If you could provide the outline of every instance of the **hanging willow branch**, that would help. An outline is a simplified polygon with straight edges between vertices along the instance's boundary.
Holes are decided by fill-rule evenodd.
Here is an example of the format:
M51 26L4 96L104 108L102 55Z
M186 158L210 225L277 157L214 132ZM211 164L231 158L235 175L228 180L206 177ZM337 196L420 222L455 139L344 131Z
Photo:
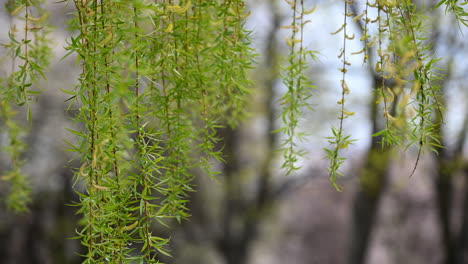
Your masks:
M441 59L432 58L431 46L426 41L425 35L426 31L423 26L424 17L418 13L413 3L405 2L398 6L399 14L405 18L402 22L407 31L414 54L413 54L416 65L413 70L414 84L411 94L416 97L413 104L418 105L413 107L415 114L410 123L415 128L412 130L411 139L408 145L414 144L418 144L418 152L414 168L410 175L413 175L418 165L422 151L424 145L429 145L432 150L436 152L440 147L441 149L439 135L437 131L438 124L434 122L433 114L439 115L438 122L443 122L441 106L439 99L440 95L439 86L437 83L440 79L439 75L434 72L433 65Z
M315 51L307 50L304 46L304 26L311 21L305 19L305 15L311 14L315 11L316 7L306 11L303 0L296 0L292 1L287 1L292 11L292 20L290 25L281 27L290 30L290 35L285 39L289 49L289 53L287 59L287 65L283 70L283 82L287 90L280 100L282 106L281 119L284 125L276 131L284 134L285 138L281 146L281 150L283 153L284 162L282 166L288 174L301 168L296 164L299 158L306 153L298 146L298 142L304 139L305 134L298 131L298 126L305 107L306 109L313 110L312 106L308 100L311 96L312 89L315 88L306 76L307 65L307 58L315 59Z
M346 74L351 63L346 59L347 51L347 41L354 39L354 35L348 35L348 17L355 16L355 14L350 11L350 6L355 2L346 0L344 2L344 21L340 29L332 33L334 35L343 32L343 46L339 55L338 56L342 61L342 66L340 70L342 74L341 85L341 99L337 102L340 106L339 124L339 128L332 127L332 132L333 136L327 137L328 141L334 147L330 149L324 148L330 161L328 170L329 174L329 180L336 190L340 190L340 188L336 182L338 176L342 175L339 171L340 167L346 159L340 156L340 150L348 148L349 144L352 144L354 140L350 139L351 135L345 135L344 130L344 120L353 115L356 114L345 109L346 95L350 93L349 87L346 81Z
M80 112L74 119L83 127L69 131L77 137L77 142L69 142L70 149L78 154L81 165L75 172L75 187L80 197L81 226L77 236L86 248L85 263L157 262L158 254L171 255L167 250L168 238L157 236L155 224L166 224L169 219L181 221L189 216L187 211L188 195L193 190L191 169L200 167L213 176L212 163L223 160L220 151L215 147L219 138L215 131L226 125L235 126L245 117L246 104L252 86L246 75L255 55L250 45L250 32L243 27L247 16L245 1L239 0L179 0L150 1L72 0L77 10L70 26L79 33L70 39L68 51L77 54L82 71L79 77L79 85L66 93L70 95L70 108L77 108ZM348 92L347 73L350 66L348 44L355 36L349 34L349 19L364 20L362 41L366 44L362 50L351 54L364 54L364 63L368 60L371 47L378 41L377 59L375 69L383 80L377 90L386 128L373 136L382 135L384 145L396 145L407 140L407 145L418 145L416 168L424 145L435 150L440 147L432 115L442 112L437 84L439 77L434 67L438 59L432 58L424 27L426 19L410 0L378 0L373 4L367 0L364 12L358 16L349 10L354 1L344 0L343 26L334 34L343 33L343 45L340 55L341 89L339 127L332 129L333 136L328 138L332 147L326 150L330 159L329 178L337 190L336 178L344 159L340 152L353 142L345 132L345 119L355 114L344 107ZM47 13L42 7L46 0L9 0L6 6L11 18L8 43L3 46L13 66L8 75L0 77L0 115L7 140L4 149L11 165L1 178L10 184L7 206L17 211L24 211L29 200L30 187L22 169L25 162L21 157L26 147L22 140L25 130L17 119L16 113L22 106L30 123L32 117L30 104L40 91L35 90L51 58L48 40ZM284 159L283 167L288 174L298 169L297 161L304 153L297 144L305 135L297 129L305 109L313 109L308 101L314 87L306 75L309 59L315 59L315 53L304 46L306 19L316 8L306 9L303 0L286 0L291 9L291 24L282 28L290 30L286 43L288 47L287 64L283 69L283 83L288 91L281 97L283 127L279 129L286 136L281 147ZM436 7L446 5L462 25L467 25L464 4L454 0L441 0ZM372 37L368 27L375 24L378 32ZM373 8L379 16L374 21L369 16ZM387 87L385 82L395 82L395 87Z
M441 115L440 93L437 82L441 78L436 72L435 65L440 59L432 58L431 43L427 43L425 24L426 19L411 1L407 0L402 1L384 0L373 3L366 1L364 11L358 15L349 13L348 8L354 1L344 0L345 11L343 26L333 34L343 32L344 46L339 57L346 56L346 39L350 39L346 33L348 15L354 15L354 21L358 21L362 28L363 32L361 39L364 43L364 47L359 51L350 54L364 54L364 63L370 56L371 48L377 43L375 71L380 77L381 82L375 91L378 99L376 103L382 105L382 112L385 123L385 128L372 136L381 136L382 146L400 145L406 141L406 148L412 145L418 145L417 159L411 176L417 167L424 146L429 146L434 152L441 146L435 128L433 114ZM330 143L336 146L333 150L326 149L330 162L329 172L332 183L336 188L336 175L340 175L338 171L340 165L344 162L344 158L339 157L339 149L347 147L353 141L342 135L342 124L348 113L354 114L344 110L344 91L349 91L344 78L346 71L347 61L343 58L343 67L339 70L343 71L342 86L342 99L337 103L341 104L340 125L338 129L332 128L333 136L328 138ZM378 15L373 21L368 15L373 8ZM375 23L377 28L375 35L370 34L369 27ZM353 6L353 10L357 9Z
M136 260L152 263L158 262L158 254L171 255L167 250L169 239L158 236L154 228L156 223L166 224L167 219L183 220L189 216L187 211L188 193L192 191L190 169L201 166L212 175L211 161L221 160L220 152L215 150L216 130L225 123L236 124L242 117L249 83L246 72L252 61L249 34L243 27L246 16L243 1L230 1L227 5L214 1L199 2L169 0L158 3L142 0L117 2L101 0L84 1L76 0L77 14L73 24L81 34L71 39L68 49L78 54L82 68L79 87L72 91L67 91L81 111L75 120L84 124L83 130L69 130L80 138L77 144L69 144L81 157L82 165L75 176L80 193L80 212L83 216L83 226L78 236L87 248L86 263L105 261L125 262ZM131 253L135 248L139 254Z
M446 7L446 12L451 12L455 17L457 21L463 25L468 27L468 14L465 10L465 6L467 5L467 1L463 1L463 3L457 3L460 1L456 0L442 0L434 7L437 8L443 5L447 6Z
M52 57L51 50L49 46L50 42L48 35L50 31L47 21L49 15L43 8L45 1L38 1L24 0L18 1L9 0L5 6L10 16L11 25L8 34L10 42L3 45L12 66L8 76L0 76L0 118L4 127L0 128L8 135L6 145L4 149L8 156L10 167L0 179L9 183L10 189L6 201L7 207L17 212L27 211L27 205L30 201L30 186L26 175L21 171L25 162L22 157L26 148L23 137L27 133L27 129L18 120L16 113L22 107L26 112L26 118L31 125L32 119L31 104L40 93L39 86L39 81L45 78L44 71L48 66ZM15 20L21 20L19 24L12 23Z

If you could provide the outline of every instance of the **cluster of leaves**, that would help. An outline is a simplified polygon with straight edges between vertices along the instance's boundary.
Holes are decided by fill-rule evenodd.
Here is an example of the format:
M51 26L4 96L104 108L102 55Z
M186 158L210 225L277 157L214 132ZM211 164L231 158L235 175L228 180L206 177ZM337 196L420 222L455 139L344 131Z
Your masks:
M437 123L442 121L442 113L440 101L441 94L439 88L440 75L435 65L440 59L434 58L431 43L428 44L429 34L424 27L424 21L428 20L417 10L415 5L408 1L396 6L395 17L395 32L392 32L395 45L393 48L395 54L399 55L400 61L396 61L401 65L405 65L406 68L402 70L403 74L396 75L397 84L393 89L396 97L401 98L398 106L395 111L396 120L392 120L395 124L397 128L401 128L404 121L409 120L408 125L410 131L406 146L417 145L419 149L414 169L411 175L413 174L417 166L423 147L428 145L431 150L436 152L440 145L439 134L436 128L440 125ZM405 73L411 76L405 78ZM439 118L434 118L434 115L439 115ZM387 118L392 118L389 114ZM397 39L397 31L399 35Z
M464 26L468 26L468 20L467 18L468 14L465 10L464 8L468 3L466 0L459 4L458 2L460 2L457 0L441 0L436 6L436 8L441 7L439 6L445 5L446 7L446 12L449 12L453 14L459 23L463 24Z
M75 187L80 196L79 211L83 216L78 237L87 248L85 263L107 262L122 263L136 260L148 263L157 263L157 253L169 254L165 249L168 239L153 234L156 223L165 225L167 219L181 220L187 217L187 195L191 192L192 168L200 167L213 176L212 163L222 159L217 145L217 130L227 124L234 127L245 114L244 110L250 87L246 72L251 66L254 54L249 45L250 32L244 30L245 0L164 0L160 1L138 0L72 0L77 9L70 26L78 32L69 42L69 54L77 53L82 69L79 86L63 92L70 94L70 108L78 108L75 121L83 126L69 131L79 139L69 143L71 149L79 154L81 165L75 174ZM338 57L342 61L339 125L328 139L332 147L326 151L330 161L330 180L337 189L336 178L345 159L339 153L354 141L344 132L345 120L355 114L345 109L345 100L350 90L346 81L346 74L350 64L346 56L364 53L364 63L369 60L371 52L376 52L375 70L383 81L376 90L385 120L385 128L373 136L381 136L383 145L419 145L418 161L423 146L428 145L435 150L439 145L433 114L441 112L437 84L438 76L424 24L427 20L410 0L378 0L372 5L368 0L362 14L351 13L354 0L344 0L344 23L334 34L343 33L343 47ZM13 19L22 20L25 29L19 29L12 23L9 33L10 43L3 45L13 66L9 74L1 78L0 113L7 138L4 148L10 160L11 169L1 178L10 182L9 206L17 211L25 210L29 197L27 180L20 170L24 163L21 158L25 148L22 138L24 130L14 117L21 106L26 108L27 119L31 120L30 104L39 91L33 90L51 58L47 35L50 31L46 25L47 13L41 7L45 0L9 0L6 6ZM304 109L311 108L309 100L313 86L306 76L308 59L315 59L315 52L304 47L304 27L310 21L305 18L316 9L306 9L303 0L286 0L292 11L290 25L282 27L291 30L286 40L289 50L282 76L287 91L281 98L283 127L279 129L286 137L281 147L285 160L283 166L288 174L298 169L297 160L304 152L297 146L304 134L297 129ZM346 46L355 37L347 34L350 17L363 25L363 50L349 53ZM467 25L464 5L455 0L441 0L436 7L445 4L462 24ZM370 9L377 10L377 17L372 20L368 14ZM371 23L378 29L371 35Z
M305 134L298 131L298 125L302 116L304 109L314 110L309 101L312 90L316 87L311 84L310 80L306 75L306 71L308 67L308 58L315 60L315 51L309 50L303 45L304 39L304 26L311 21L305 19L305 16L311 14L315 11L316 7L306 10L303 1L294 0L290 1L286 1L292 10L292 16L291 25L281 27L291 30L290 35L286 38L286 42L289 48L289 53L287 57L287 64L283 69L282 78L287 90L280 100L282 107L281 118L284 126L274 132L280 132L286 136L281 146L281 150L283 153L284 162L282 166L288 174L300 168L296 164L299 157L306 153L298 147L298 142L304 138Z
M16 116L23 106L27 114L27 118L30 122L32 117L30 105L40 92L34 89L38 87L39 80L45 77L43 71L50 64L51 53L48 36L51 30L47 23L48 14L43 8L44 1L18 0L10 0L4 5L10 16L9 43L2 44L5 56L1 61L7 61L11 66L10 70L6 69L6 74L0 77L0 116L3 125L2 130L7 136L3 148L8 156L10 164L9 170L5 172L1 179L10 183L10 188L6 203L8 207L17 212L27 211L27 205L30 200L30 188L28 180L22 169L24 162L22 157L26 147L23 137L27 133L27 129L19 121Z
M156 224L165 225L167 219L181 220L188 217L186 205L188 193L192 191L190 170L196 167L204 167L207 173L212 174L211 164L222 159L216 146L218 128L228 123L234 125L243 117L249 84L246 77L253 55L248 41L249 33L242 27L246 16L244 1L233 0L226 3L218 1L161 1L157 3L145 0L121 1L97 0L75 0L76 16L70 25L80 33L70 39L69 52L78 54L82 69L79 85L73 90L64 90L70 97L70 108L78 108L77 122L84 124L82 129L70 130L80 139L75 143L69 143L71 150L79 153L82 165L75 175L76 188L80 195L80 210L83 227L77 235L88 249L85 263L108 262L117 263L137 260L156 264L158 253L169 255L166 248L169 239L153 234Z
M354 20L361 25L363 34L361 40L365 45L360 51L351 53L352 55L364 53L364 63L368 61L369 57L376 57L374 68L376 73L380 76L381 83L377 84L375 91L378 99L375 104L382 104L382 112L385 122L384 129L372 135L381 137L382 148L401 144L407 148L412 145L417 145L419 150L413 173L417 166L423 147L428 146L434 151L441 147L436 129L439 118L433 116L441 114L440 95L438 84L440 78L439 69L435 68L435 64L441 59L434 58L430 40L430 32L425 29L428 19L423 16L423 8L418 9L414 3L408 0L400 1L383 0L377 1L373 4L367 1L362 13L358 15L348 11L348 5L355 5L354 1L345 0L345 20L343 25L336 33L344 30L344 38L343 49L340 56L345 55L346 45L346 39L354 38L346 35L347 22L346 17L354 15ZM337 187L335 182L339 167L345 160L337 154L339 149L347 147L352 140L342 134L343 119L351 114L343 108L344 96L348 90L343 77L342 82L342 98L338 103L342 105L339 129L332 128L333 136L329 138L329 142L335 146L334 150L326 149L330 162L329 172L332 184ZM371 19L368 14L370 9L375 9L377 14L376 19ZM351 65L343 58L343 76L346 72L346 65ZM376 34L371 34L369 29L373 23ZM371 52L376 52L375 56L371 56Z
M327 137L328 142L334 147L330 149L326 148L324 149L330 162L328 170L329 174L329 180L336 190L340 190L340 188L336 182L338 176L342 175L339 171L340 166L344 163L345 159L344 157L340 156L340 150L344 149L354 142L350 135L346 135L344 131L344 120L353 115L356 114L345 109L346 95L350 93L349 87L346 81L347 68L352 64L346 59L347 51L346 49L347 45L347 41L355 38L355 36L347 34L348 24L348 17L356 15L350 11L350 5L354 4L354 1L350 0L344 0L344 21L341 27L336 31L331 34L337 34L343 31L343 46L338 56L342 61L342 67L339 69L342 74L341 85L341 99L337 102L341 107L340 113L338 118L339 120L339 128L332 127L332 132L333 136Z

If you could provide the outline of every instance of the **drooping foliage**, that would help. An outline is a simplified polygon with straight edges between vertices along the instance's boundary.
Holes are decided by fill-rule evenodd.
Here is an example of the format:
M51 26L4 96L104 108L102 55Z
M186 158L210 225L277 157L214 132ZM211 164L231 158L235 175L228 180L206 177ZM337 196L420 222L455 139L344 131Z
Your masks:
M97 1L74 1L77 10L76 19L71 23L80 34L71 38L69 50L78 54L82 68L79 87L68 92L73 97L71 107L79 107L78 121L84 124L84 130L70 131L81 138L77 143L70 143L72 149L80 154L82 166L76 173L76 182L84 182L84 189L80 192L81 200L80 206L84 225L78 235L88 249L87 262L105 261L118 262L138 258L148 263L155 263L157 253L170 254L164 249L167 239L153 235L153 227L158 222L164 224L166 220L173 218L179 221L188 217L186 205L188 193L192 191L191 181L193 168L200 167L212 175L211 162L222 159L214 144L218 141L216 129L226 124L235 125L242 116L249 85L246 72L250 66L253 55L248 42L248 32L243 27L243 21L247 16L243 1L167 1L157 2L140 0L132 1ZM141 254L131 254L134 243Z
M5 3L5 8L9 15L10 24L8 32L9 42L2 45L3 51L0 60L7 65L11 65L10 69L1 69L5 72L0 75L0 108L1 132L7 136L2 148L8 156L10 167L4 171L1 180L9 183L9 192L6 199L6 206L17 212L25 211L30 200L30 190L29 181L21 170L25 163L23 159L25 148L25 137L27 125L20 122L21 118L17 118L18 112L26 112L26 119L31 123L32 117L31 104L35 101L39 93L39 81L45 77L44 70L50 64L51 56L50 41L48 35L52 30L47 24L48 15L43 8L45 1L38 0L34 1L28 0L10 0Z
M306 19L306 15L312 14L316 8L307 9L303 1L293 0L295 1L286 1L292 10L290 25L281 27L290 31L290 35L286 37L286 43L288 47L287 63L283 70L282 76L283 82L287 89L280 101L282 106L281 119L283 126L276 131L285 135L285 139L281 145L281 149L283 153L284 161L282 166L288 174L298 169L297 162L299 157L306 153L298 146L298 141L304 140L305 134L297 130L304 110L313 110L310 103L311 91L314 87L310 80L306 75L306 71L308 67L308 58L315 59L315 52L307 49L304 45L304 28L307 23L311 22L311 20Z
M381 106L381 113L385 124L384 129L372 135L381 138L382 147L391 146L400 146L406 148L416 144L418 150L417 159L413 170L409 175L413 174L418 164L423 149L426 145L434 152L441 146L436 127L441 118L435 118L434 115L441 115L440 93L439 88L440 70L434 67L440 59L434 57L431 40L431 33L425 29L431 24L430 18L424 16L424 7L417 7L413 1L380 0L373 2L367 0L359 15L351 11L350 5L358 5L354 0L344 0L344 22L341 28L332 34L343 34L343 47L339 56L344 66L340 70L343 74L342 83L342 96L338 102L341 106L341 112L339 116L339 128L332 128L333 135L328 139L333 148L326 149L330 162L329 172L332 184L336 187L336 177L340 175L339 168L345 159L340 155L340 151L353 142L349 135L345 135L343 123L345 119L351 118L355 113L345 109L345 95L352 91L345 80L347 68L350 64L346 56L363 54L364 63L372 63L374 70L380 77L380 82L375 91L378 99L375 103ZM363 42L363 48L359 51L346 53L347 41L354 39L354 35L350 36L346 31L352 20L362 27L362 35L359 40ZM460 14L458 18L462 19L464 15L457 9ZM368 60L375 57L375 61ZM370 16L376 14L375 18Z
M166 249L168 239L154 234L154 228L174 219L178 222L190 216L187 211L188 194L194 190L191 182L194 168L200 168L210 175L216 175L211 166L222 159L217 130L225 125L236 126L245 115L245 105L252 87L247 72L252 66L254 53L249 44L249 32L243 27L248 14L245 1L239 0L130 0L72 0L76 10L70 24L69 54L76 54L81 68L78 86L62 90L69 95L69 108L78 110L74 120L81 127L68 130L77 137L77 142L67 142L70 150L78 154L80 165L75 172L75 188L80 198L78 205L82 220L77 236L86 248L85 263L126 263L137 260L146 263L157 263L157 254L170 254ZM346 97L352 90L346 74L350 65L349 56L364 54L364 63L372 63L382 82L376 90L385 128L373 136L381 136L382 145L418 146L418 160L424 145L436 150L439 146L434 115L441 113L437 81L439 77L430 47L430 32L424 31L428 19L422 15L422 9L409 0L367 0L361 14L353 13L354 0L343 0L343 26L332 34L342 38L343 46L338 56L341 61L341 95L338 101L341 109L338 115L338 126L332 128L332 136L328 138L331 147L326 151L330 160L329 172L332 184L339 190L336 179L344 159L341 152L354 140L344 131L348 120L355 114L346 107ZM24 211L29 200L29 186L22 172L25 125L19 122L15 114L23 108L29 121L32 117L30 105L38 94L37 88L51 57L47 34L51 31L46 24L48 15L42 7L46 0L9 0L5 6L11 17L10 42L3 45L12 68L1 76L0 109L2 131L8 136L3 148L8 155L11 166L1 178L11 185L7 203L13 210ZM305 135L297 129L303 111L311 106L309 100L313 86L306 73L309 60L316 54L304 46L305 27L316 8L306 7L303 0L286 1L291 9L290 24L282 27L290 32L285 41L289 49L282 72L283 83L287 91L281 98L283 126L278 131L286 137L281 147L284 159L283 167L288 174L298 169L297 160L304 153L297 144ZM466 25L465 3L443 0L435 7L444 6L457 17L461 24ZM348 49L349 41L358 41L349 31L350 23L359 21L362 28L362 50L353 52Z

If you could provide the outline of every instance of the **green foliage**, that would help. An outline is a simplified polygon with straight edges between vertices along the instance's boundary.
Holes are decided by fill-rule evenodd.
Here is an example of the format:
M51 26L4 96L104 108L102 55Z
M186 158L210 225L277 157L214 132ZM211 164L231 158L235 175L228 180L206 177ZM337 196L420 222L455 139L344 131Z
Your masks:
M77 137L77 142L68 142L71 151L76 152L81 166L75 170L75 188L80 198L78 212L83 216L76 236L86 248L85 263L156 263L158 254L171 255L167 250L169 239L155 235L154 228L174 220L179 222L190 216L187 210L188 196L195 188L191 185L193 168L201 168L209 175L215 175L211 165L222 160L217 130L225 125L236 126L246 115L245 111L251 85L246 72L251 68L255 54L250 45L250 32L243 27L249 14L245 12L245 0L165 0L161 1L137 0L73 0L76 10L69 26L76 34L69 39L68 52L77 54L81 70L78 85L72 90L62 90L69 95L69 108L78 110L74 121L82 126L68 131ZM327 138L331 146L325 150L330 161L328 172L331 183L336 189L340 189L336 181L345 158L341 152L355 141L345 131L346 121L355 114L346 108L346 98L350 92L347 79L349 56L363 53L365 63L371 63L381 82L375 90L385 124L385 128L373 135L382 137L381 143L385 147L397 145L418 145L418 161L424 145L435 151L440 147L435 116L441 114L440 93L437 83L440 78L430 43L423 13L409 0L379 0L372 4L367 0L362 14L352 13L353 0L344 0L343 25L334 34L342 34L343 46L338 56L341 61L341 95L337 102L340 106L338 126L331 129L332 135ZM6 58L14 66L6 76L1 76L0 115L7 140L3 149L8 155L10 166L1 179L9 183L10 191L6 205L16 211L25 211L30 198L28 181L21 170L25 162L21 157L26 148L23 138L27 130L17 119L16 112L23 108L31 122L30 105L37 95L38 80L43 77L51 57L48 38L47 14L42 7L44 0L10 0L5 7L11 15L22 20L24 30L12 25L9 31L10 42L4 45ZM297 144L306 135L297 129L303 112L312 108L309 100L314 87L306 75L309 59L315 60L316 52L304 47L304 26L310 21L305 18L316 9L306 9L302 0L287 1L291 9L291 24L283 27L291 31L286 40L289 49L282 73L283 84L288 89L281 98L283 127L278 130L286 136L281 146L284 159L283 167L288 174L298 169L297 160L304 153ZM351 19L362 24L362 50L350 53L347 47L356 36L347 34ZM462 24L466 25L464 5L452 0L442 0L437 6L444 4ZM373 21L368 14L374 8L378 16ZM370 27L377 28L373 36ZM369 62L371 55L377 60Z
M287 175L300 168L296 164L298 157L302 156L306 153L298 147L297 141L303 140L305 134L298 131L298 126L303 113L304 108L306 109L313 110L309 100L313 88L315 88L307 77L306 72L308 65L307 59L310 58L314 60L316 52L309 50L303 45L304 37L304 26L311 20L305 20L305 16L314 12L315 8L306 11L303 1L287 1L292 11L292 20L290 25L282 28L290 29L291 33L290 37L286 37L286 42L289 48L289 53L287 57L287 65L283 70L283 82L288 91L282 97L280 101L282 106L281 119L284 125L275 132L282 132L286 137L281 146L281 150L283 153L284 162L282 166L286 171Z
M382 105L382 112L385 123L384 129L372 135L381 137L382 148L398 145L403 145L407 148L412 145L418 145L417 160L412 175L417 166L424 146L428 146L434 151L441 147L436 129L441 118L435 119L433 115L441 115L440 93L438 83L440 79L439 69L434 66L440 59L434 58L430 38L431 33L426 30L428 19L423 15L424 9L419 9L410 1L382 0L372 4L367 0L363 13L355 14L349 10L349 5L355 5L354 1L345 0L344 24L335 34L343 31L343 49L339 56L343 58L343 66L340 70L343 74L342 83L342 97L338 102L341 106L340 124L338 129L332 128L333 136L328 138L330 144L334 145L334 149L326 149L327 155L330 160L329 172L332 184L336 187L336 176L341 174L337 171L345 159L339 155L339 150L347 147L352 141L349 136L343 136L343 120L354 114L344 109L345 95L350 91L345 80L346 66L351 64L346 61L346 41L355 38L347 35L346 30L348 25L347 17L351 17L361 25L362 31L363 50L351 53L352 55L364 53L365 64L375 49L376 60L373 68L381 80L375 91L377 98L376 104ZM376 9L377 17L372 20L368 15L369 9ZM372 23L377 28L375 35L369 34Z
M467 18L468 14L465 10L464 8L468 3L467 1L463 1L465 2L459 4L458 2L460 2L457 0L442 0L434 7L438 8L442 5L446 5L446 12L449 12L453 14L459 23L461 23L465 26L468 26L468 22Z
M2 132L7 133L7 141L3 149L8 155L10 167L0 179L10 183L10 189L6 201L7 206L17 212L27 211L27 205L30 201L30 188L28 180L22 171L24 163L22 156L26 148L23 137L27 132L25 125L21 124L16 117L18 111L23 107L27 114L27 119L30 123L32 116L30 105L40 92L34 89L38 88L40 79L45 78L44 68L48 67L52 56L49 46L48 34L50 33L50 28L47 24L48 15L42 7L45 1L17 0L10 0L4 5L10 16L10 20L19 19L21 26L12 23L8 32L10 42L2 45L5 52L2 61L6 61L12 66L7 76L0 76L0 117L2 121Z
M337 102L341 107L340 113L338 118L339 120L339 128L332 127L332 132L333 136L327 137L328 141L333 147L332 149L324 148L330 163L328 170L330 182L334 186L336 190L340 190L340 188L336 182L338 176L342 175L339 171L340 166L344 163L345 159L340 154L340 150L344 149L354 142L350 135L345 135L344 128L344 120L356 114L345 109L346 96L351 92L346 80L346 74L348 70L348 66L351 65L346 56L348 54L346 49L347 45L347 41L355 38L355 36L347 34L348 24L348 17L355 15L350 10L349 5L354 3L351 1L344 1L344 21L341 28L331 34L337 34L343 31L343 47L338 56L342 61L342 67L339 69L342 74L341 85L341 99Z
M79 34L70 40L69 50L78 54L82 68L79 86L68 92L71 96L71 107L79 107L79 113L75 121L84 124L84 130L70 131L81 139L71 147L80 154L82 165L75 175L76 183L83 183L84 190L80 192L80 212L83 216L83 226L78 236L87 248L86 263L107 262L117 263L138 260L147 263L157 263L157 254L169 255L165 247L169 240L153 234L155 224L166 224L168 219L182 220L189 216L186 208L188 192L193 192L191 168L200 167L212 175L211 163L221 159L221 153L214 148L217 141L216 130L226 124L235 125L244 115L249 83L246 72L250 67L252 56L248 38L249 33L242 27L246 17L243 1L230 1L223 3L216 1L182 1L178 3L168 1L157 3L142 0L128 1L96 1L74 1L77 12L72 24Z

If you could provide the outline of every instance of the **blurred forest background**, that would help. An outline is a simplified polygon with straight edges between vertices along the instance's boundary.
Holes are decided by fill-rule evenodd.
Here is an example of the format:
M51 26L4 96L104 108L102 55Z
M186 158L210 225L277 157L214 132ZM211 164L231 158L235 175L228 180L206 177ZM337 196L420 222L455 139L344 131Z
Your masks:
M306 5L319 7L309 18L313 21L306 26L306 46L319 52L318 61L310 63L310 78L317 87L311 99L316 111L306 113L300 129L310 135L304 146L309 152L300 162L302 169L288 177L280 168L281 156L276 151L282 136L270 132L280 127L278 99L285 90L277 76L286 51L285 34L280 27L289 24L290 11L281 0L250 0L246 2L251 12L247 26L253 33L253 45L259 54L256 67L251 72L255 87L251 100L250 115L237 129L222 129L225 164L219 164L218 182L196 171L196 192L191 195L190 209L191 219L182 223L154 229L163 236L171 237L171 258L160 256L163 263L195 264L199 263L250 264L326 264L396 263L455 264L468 263L468 158L466 138L468 128L467 47L466 38L468 31L440 8L432 8L438 1L433 0L419 1L431 19L430 39L435 57L443 57L438 66L446 71L441 82L445 100L444 125L439 129L444 147L437 155L426 150L415 174L409 178L416 159L417 149L380 151L382 146L371 135L381 130L383 125L373 90L381 79L370 64L363 64L361 55L352 56L347 80L351 90L348 107L357 113L347 129L357 141L346 150L345 176L338 180L344 191L338 192L328 183L327 162L323 149L327 144L325 139L336 120L340 90L340 60L336 58L340 49L339 37L331 35L342 24L342 1L324 0L307 0ZM64 128L78 126L70 121L73 112L65 112L67 95L60 91L75 85L80 70L73 55L62 60L69 33L66 20L73 14L72 6L64 3L51 3L48 7L53 14L50 18L56 28L52 34L55 57L43 86L43 92L33 106L34 118L28 135L24 138L28 147L25 169L33 186L33 201L30 206L30 212L17 215L8 212L2 202L0 209L0 263L13 264L80 263L80 243L73 239L78 220L75 207L69 205L78 199L72 188L72 173L69 167L79 167L72 159L73 154L65 152L64 140L73 138ZM0 42L5 44L10 19L2 9L6 1L2 0L0 11ZM0 173L8 167L4 154L0 151ZM351 26L357 37L361 34L359 25L353 21ZM362 43L357 40L350 44L352 49L360 51ZM357 0L353 7L360 13L364 2ZM1 182L0 193L4 197L7 187ZM0 131L0 143L6 141L4 133ZM9 66L4 64L0 70L5 71Z

